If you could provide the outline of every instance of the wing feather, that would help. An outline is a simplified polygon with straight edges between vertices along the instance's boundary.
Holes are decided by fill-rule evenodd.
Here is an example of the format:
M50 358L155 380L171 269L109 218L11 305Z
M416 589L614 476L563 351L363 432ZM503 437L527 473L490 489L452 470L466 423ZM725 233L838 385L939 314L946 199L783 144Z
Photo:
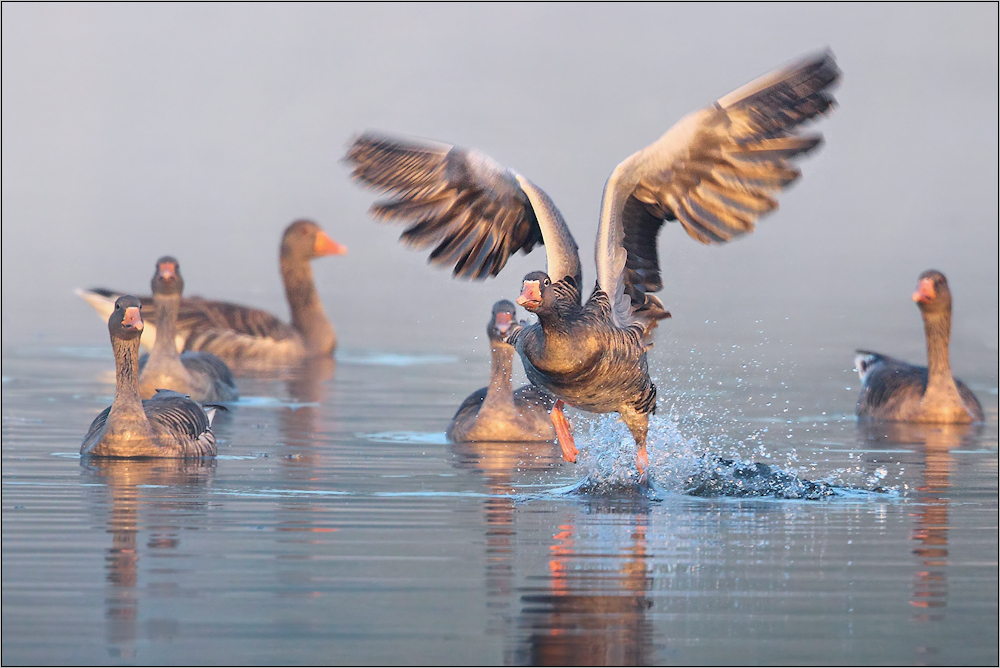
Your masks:
M599 285L612 299L615 322L624 328L641 305L636 297L662 288L655 239L664 221L677 220L691 237L705 244L724 243L753 231L758 218L777 208L776 194L801 176L792 161L816 149L823 142L820 135L799 135L796 130L804 123L831 110L835 103L830 90L841 76L831 53L826 52L804 58L754 81L679 121L657 141L626 159L614 170L605 187L596 252ZM623 250L627 258L623 267L621 257Z
M548 271L556 281L569 274L580 279L580 266L576 245L559 212L546 194L526 179L481 152L448 145L367 133L352 142L345 159L353 168L352 177L390 198L374 203L370 210L375 219L409 225L399 239L407 245L421 250L433 247L428 260L434 264L453 267L453 276L477 280L497 275L515 251L529 252L539 243L545 243Z
M518 183L515 173L479 152L443 144L367 133L355 139L344 158L352 167L352 177L389 198L373 204L369 212L378 220L408 225L399 239L407 245L420 250L434 247L428 260L436 265L454 266L453 274L462 278L479 279L498 274L513 251L529 252L542 241L543 233L530 199Z

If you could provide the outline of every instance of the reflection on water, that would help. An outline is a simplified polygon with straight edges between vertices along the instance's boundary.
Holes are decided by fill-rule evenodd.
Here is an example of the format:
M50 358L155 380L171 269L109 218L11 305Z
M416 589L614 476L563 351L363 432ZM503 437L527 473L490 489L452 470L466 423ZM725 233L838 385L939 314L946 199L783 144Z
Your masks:
M996 140L996 4L730 5L454 5L148 5L4 3L4 183L3 187L2 664L360 664L639 663L684 665L903 664L931 659L952 665L997 663ZM482 311L545 261L543 249L513 257L499 278L478 283L455 282L394 242L397 232L369 221L370 200L335 163L352 133L378 128L471 144L541 180L589 249L598 220L597 189L617 162L664 132L672 121L804 50L824 47L830 34L845 75L843 106L823 127L828 147L809 161L805 178L753 237L720 250L702 248L668 225L659 247L672 323L659 332L648 361L662 393L650 453L661 500L632 499L612 488L581 489L578 480L634 471L634 444L621 424L595 420L579 464L565 465L554 446L449 446L442 435L460 400L483 383ZM216 420L221 456L213 467L171 470L170 463L81 465L75 454L92 418L110 403L115 381L107 331L70 289L95 282L141 288L155 256L179 252L198 291L282 311L286 302L274 273L276 228L303 214L322 220L351 251L342 262L314 266L319 291L342 340L336 363L313 364L291 377L239 379L244 398ZM906 299L915 274L932 265L947 271L958 299L951 361L989 407L987 429L959 448L932 442L941 436L859 437L852 415L858 387L850 352L863 343L918 360L924 351L917 313ZM822 496L817 500L725 495L762 479L742 461L871 490L870 477L899 493ZM694 471L723 495L697 498L682 494ZM608 72L635 100L599 94ZM663 51L665 28L678 48Z
M456 456L455 465L462 469L474 471L484 476L491 496L484 501L486 555L485 582L492 613L488 632L492 634L508 634L510 598L515 589L515 555L516 531L514 522L517 490L513 484L515 475L545 472L559 466L562 460L561 449L553 442L463 442L450 444Z
M294 468L303 469L321 465L320 456L316 446L320 444L323 433L320 423L322 412L321 406L327 399L326 381L333 379L336 368L336 361L331 358L321 358L313 361L294 372L287 375L285 382L287 393L294 405L280 407L278 415L280 432L283 438L283 442L296 456L283 458Z
M476 471L485 477L492 496L484 501L486 536L486 588L490 596L494 625L489 631L519 639L515 646L505 650L505 663L520 665L642 665L648 663L653 625L644 616L653 603L645 594L653 579L647 575L646 530L649 499L637 489L615 488L625 496L580 497L592 522L607 521L620 534L624 526L627 538L624 544L602 538L596 544L580 543L574 523L559 525L547 547L546 575L534 578L543 584L526 588L515 588L518 537L515 520L519 488L513 478L550 470L561 465L561 451L556 443L518 443L482 442L451 444L459 467ZM511 597L516 594L520 607L512 626Z
M331 456L324 449L327 429L323 422L326 411L321 407L328 402L327 381L333 379L337 362L331 358L317 358L285 375L285 387L292 404L281 407L278 412L278 428L281 438L279 451L281 468L279 475L285 483L300 489L316 489L318 482L322 488L322 471L330 465L326 460ZM286 497L280 500L276 518L276 529L286 542L316 545L322 542L314 535L332 533L337 529L326 525L322 508L300 498ZM310 583L310 578L302 576L297 563L301 558L294 555L279 555L279 580L288 585L287 596L315 596L319 594ZM289 562L287 573L283 562Z
M626 531L623 542L601 542L591 545L581 540L573 523L559 526L550 546L549 572L538 591L533 589L521 596L522 608L517 626L525 633L524 645L515 651L514 663L525 665L645 665L650 663L653 632L647 613L653 601L645 595L654 581L647 573L646 531L648 518L641 501L619 502L611 503L599 502L589 511L607 515L601 520Z
M919 561L914 576L913 595L909 604L920 611L912 616L918 622L940 621L944 616L948 598L948 557L949 507L952 470L956 462L950 450L973 446L983 430L983 425L883 423L867 423L861 422L858 429L869 442L884 447L912 448L918 463L922 465L922 481L917 486L919 507L913 515L916 522L911 538L919 544L913 550Z
M81 433L114 388L99 378L108 361L81 357L74 361L26 356L5 358L3 396L4 663L225 663L704 664L794 662L910 663L932 658L957 663L989 663L995 656L996 507L996 428L857 428L853 420L792 421L778 434L792 443L802 468L773 440L743 448L710 442L666 419L656 422L656 487L650 495L631 484L635 448L615 421L594 418L580 464L567 464L555 443L448 443L442 432L468 385L412 366L325 363L282 376L245 380L245 397L218 424L220 456L216 463L80 462L75 453ZM836 495L745 494L767 481L787 490L799 470L804 478L831 479ZM706 498L685 494L698 472L718 490ZM455 377L479 378L479 359L455 365ZM888 494L861 483L879 471Z
M112 535L106 558L108 592L105 598L108 652L112 658L132 659L136 657L135 643L139 636L138 626L140 590L167 592L183 589L177 573L168 569L158 569L157 575L175 575L162 580L140 583L140 561L147 557L166 557L181 545L181 535L190 512L203 512L206 504L202 491L211 481L215 468L215 461L158 461L101 460L91 459L82 465L84 481L103 483L111 499L106 531ZM168 639L175 634L180 620L159 618L145 630L154 639ZM140 532L149 538L140 546Z

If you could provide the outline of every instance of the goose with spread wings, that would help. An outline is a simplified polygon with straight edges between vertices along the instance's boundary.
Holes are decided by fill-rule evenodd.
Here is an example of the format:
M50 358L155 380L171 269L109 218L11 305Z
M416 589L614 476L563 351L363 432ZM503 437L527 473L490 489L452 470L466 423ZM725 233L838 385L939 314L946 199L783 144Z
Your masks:
M407 224L400 241L419 249L434 247L429 261L454 268L454 276L476 280L497 275L514 251L530 252L539 242L545 245L547 271L527 274L518 303L538 316L537 324L517 329L507 337L520 354L529 379L558 398L551 415L566 460L574 461L577 453L563 410L563 402L590 412L618 412L637 442L636 465L645 481L647 423L656 406L656 389L648 374L646 352L655 321L668 315L652 292L662 289L656 238L665 221L677 221L692 238L706 244L721 244L753 231L757 218L777 208L776 194L801 176L793 161L821 145L820 134L799 134L800 125L831 110L840 72L830 51L811 55L753 81L679 121L658 140L627 158L616 167L605 184L596 243L597 284L586 303L581 299L582 276L577 244L553 200L529 179L476 150L373 133L358 136L346 154L354 178L388 197L372 205L371 212L376 219Z

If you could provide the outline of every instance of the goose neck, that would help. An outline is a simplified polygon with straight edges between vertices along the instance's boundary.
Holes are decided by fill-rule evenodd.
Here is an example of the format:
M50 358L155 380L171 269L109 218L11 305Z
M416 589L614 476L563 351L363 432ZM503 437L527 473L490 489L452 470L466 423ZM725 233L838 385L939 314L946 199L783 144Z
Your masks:
M180 295L170 295L154 294L154 302L156 309L156 337L151 355L158 357L165 354L171 357L177 356L176 341L177 325L180 303Z
M118 416L134 418L144 415L139 390L139 337L129 340L112 337L112 345L116 362L116 389L111 411L109 418Z
M297 259L281 257L281 270L286 296L290 309L292 325L302 336L310 352L320 354L331 353L336 344L336 334L326 315L315 286L312 269L308 261Z
M923 314L928 360L928 384L944 381L953 382L950 366L949 355L950 327L951 313L950 308L938 311Z
M512 346L499 342L494 342L491 351L491 376L487 396L484 402L484 407L495 405L509 405L513 403L512 372L514 350Z

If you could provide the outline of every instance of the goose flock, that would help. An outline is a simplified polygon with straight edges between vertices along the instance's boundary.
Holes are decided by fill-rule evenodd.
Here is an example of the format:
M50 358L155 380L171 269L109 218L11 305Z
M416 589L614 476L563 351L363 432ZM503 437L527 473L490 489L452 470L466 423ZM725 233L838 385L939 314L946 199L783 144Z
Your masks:
M493 305L487 329L491 352L490 382L460 404L446 432L453 442L520 441L558 442L565 460L575 462L578 452L564 406L595 413L618 413L636 444L635 464L640 484L648 482L647 434L650 416L656 411L657 389L649 375L647 356L659 322L671 315L654 293L663 288L656 240L665 223L676 222L691 237L702 244L722 244L753 232L758 219L778 207L776 196L801 176L796 162L822 145L821 135L801 132L802 126L832 111L840 71L831 53L822 51L767 74L681 119L656 141L626 158L611 172L604 189L595 244L596 282L585 300L579 248L562 214L547 194L530 179L475 149L372 132L358 135L344 156L354 179L383 197L370 208L374 218L407 225L399 240L412 247L431 250L429 262L452 268L455 278L476 279L499 275L511 254L545 246L545 269L524 275L516 302L536 318L532 324L518 320L516 304L503 298ZM100 288L77 292L107 320L116 364L116 390L113 404L94 419L81 447L82 455L98 457L203 457L216 455L211 416L239 396L234 378L295 368L333 355L338 337L321 304L310 261L347 252L315 223L299 219L285 228L280 247L281 274L291 314L290 324L258 308L184 295L179 260L167 255L156 261L151 298ZM943 423L982 422L985 414L973 393L951 374L948 357L952 297L943 273L925 271L913 296L924 319L929 366L921 367L860 349L854 362L863 382L856 412L859 420ZM514 391L511 380L516 351L531 383ZM140 342L152 350L141 360Z

